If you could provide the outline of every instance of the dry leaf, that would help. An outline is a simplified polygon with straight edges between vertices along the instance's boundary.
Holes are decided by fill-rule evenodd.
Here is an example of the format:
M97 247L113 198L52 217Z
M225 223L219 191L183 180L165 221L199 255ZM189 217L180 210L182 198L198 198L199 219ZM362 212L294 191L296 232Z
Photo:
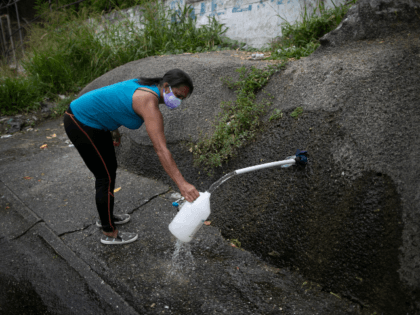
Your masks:
M205 221L204 224L208 226L211 224L211 221Z
M45 144L41 146L40 149L44 149L47 148L47 144Z
M22 178L26 179L24 180L28 180L32 179L32 177L26 176Z
M53 134L51 137L55 138L56 136L56 134Z
M121 190L121 187L114 189L114 193L115 193Z

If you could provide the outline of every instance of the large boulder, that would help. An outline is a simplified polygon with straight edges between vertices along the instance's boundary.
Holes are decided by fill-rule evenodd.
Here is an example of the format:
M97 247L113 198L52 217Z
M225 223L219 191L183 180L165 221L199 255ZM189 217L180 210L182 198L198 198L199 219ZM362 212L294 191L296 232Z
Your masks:
M419 183L420 121L420 28L411 11L419 13L413 2L365 1L359 2L350 14L360 19L353 26L370 35L375 26L383 28L394 20L389 15L408 16L410 20L398 20L395 26L366 37L350 37L345 24L326 40L312 56L290 63L285 70L274 75L260 96L267 92L274 96L273 106L265 119L264 130L256 139L240 150L238 156L214 171L214 176L210 177L201 169L193 167L193 159L187 143L199 141L201 131L210 133L221 102L234 98L234 93L222 85L220 77L235 76L234 69L242 66L265 65L232 57L233 52L151 58L133 62L110 72L88 85L87 90L141 75L154 76L176 67L188 71L195 81L195 92L180 110L170 111L163 108L168 146L185 178L203 191L227 172L265 162L280 160L300 149L308 149L310 156L308 166L264 170L233 177L212 194L212 225L218 226L226 238L238 239L244 248L274 264L299 270L306 278L322 284L324 289L357 302L374 312L386 314L416 314L420 312L420 187ZM137 173L170 182L155 154L145 130L135 131L123 130L123 142L117 153L120 165ZM271 110L282 109L283 118L269 122ZM303 107L303 113L297 118L289 116L296 107ZM367 19L374 16L381 17L372 24ZM338 38L342 35L343 40L331 40L331 36Z
M400 32L404 32L409 29L414 29L420 26L420 0L361 0L351 7L340 25L333 31L322 37L320 41L323 46L338 46L348 41L375 39L389 36L389 34L396 34Z

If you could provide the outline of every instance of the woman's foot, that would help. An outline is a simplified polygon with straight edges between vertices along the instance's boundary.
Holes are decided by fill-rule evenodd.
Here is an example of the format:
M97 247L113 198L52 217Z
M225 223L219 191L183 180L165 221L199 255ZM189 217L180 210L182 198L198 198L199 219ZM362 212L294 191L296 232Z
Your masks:
M128 214L114 214L114 223L117 225L123 224L129 222L130 220L130 215ZM102 227L102 225L100 220L99 218L96 222L96 224L98 227Z
M127 244L133 242L138 239L138 234L134 233L126 232L122 232L117 230L113 232L103 232L104 235L101 238L101 243L111 245L120 245Z

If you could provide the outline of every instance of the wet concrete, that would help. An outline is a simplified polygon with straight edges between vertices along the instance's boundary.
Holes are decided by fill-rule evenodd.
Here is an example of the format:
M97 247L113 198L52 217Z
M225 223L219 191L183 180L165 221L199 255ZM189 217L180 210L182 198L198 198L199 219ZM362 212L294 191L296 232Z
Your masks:
M57 120L41 125L38 132L16 134L11 138L1 139L1 182L0 211L2 216L0 235L1 265L0 277L3 284L0 299L1 314L226 314L363 314L359 304L324 291L318 284L287 268L278 268L243 249L231 247L230 242L221 235L219 228L212 226L204 226L190 245L191 256L178 270L172 263L175 240L166 227L177 212L171 205L174 191L164 183L119 170L117 187L122 189L115 194L119 211L132 213L132 220L120 230L139 232L139 241L123 246L106 246L99 243L100 231L94 224L95 214L93 210L93 182L73 147L68 146L61 122ZM58 136L48 142L48 149L38 148L53 131Z

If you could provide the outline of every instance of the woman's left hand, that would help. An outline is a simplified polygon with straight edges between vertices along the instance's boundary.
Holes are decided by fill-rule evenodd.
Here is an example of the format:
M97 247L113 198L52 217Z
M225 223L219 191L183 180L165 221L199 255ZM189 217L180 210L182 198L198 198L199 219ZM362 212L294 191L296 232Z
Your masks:
M112 137L113 141L113 145L115 146L119 146L121 142L121 135L118 130L117 128L116 130L112 131L111 132Z

